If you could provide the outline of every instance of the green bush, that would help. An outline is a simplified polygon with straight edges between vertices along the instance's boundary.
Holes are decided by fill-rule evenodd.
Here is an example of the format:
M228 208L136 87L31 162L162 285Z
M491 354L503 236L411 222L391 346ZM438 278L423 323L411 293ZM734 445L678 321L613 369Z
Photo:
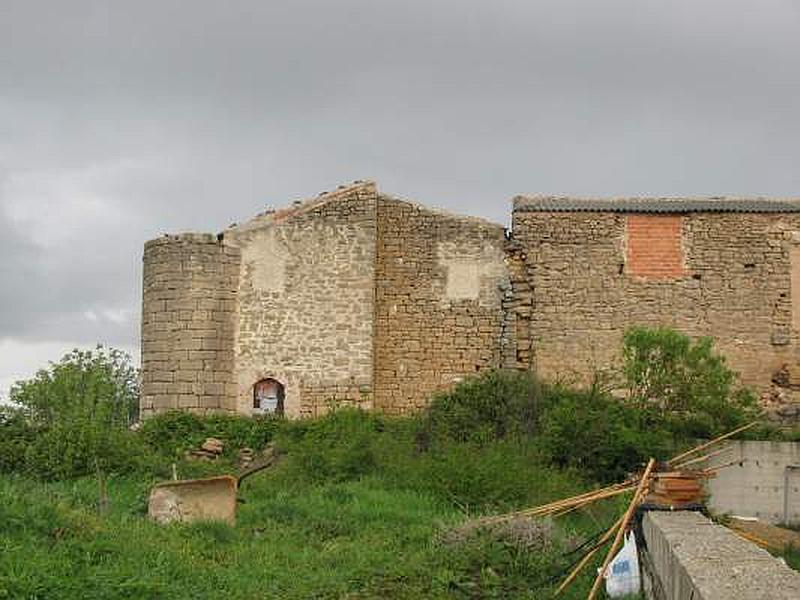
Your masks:
M435 395L423 417L421 431L424 443L434 443L440 439L460 442L489 443L499 439L529 436L536 431L543 400L543 391L537 380L529 374L513 371L493 371L458 383L453 390Z
M0 422L3 448L9 452L9 457L0 461L0 468L6 472L25 472L44 479L60 479L78 477L99 471L106 473L125 473L141 468L150 459L147 449L129 427L138 410L137 375L129 356L119 351L98 346L94 351L73 350L48 368L40 370L32 379L16 383L10 390L10 400L16 405Z
M541 598L553 596L553 584L562 578L569 565L564 555L568 543L554 532L543 532L541 543L528 546L525 536L530 533L522 530L522 536L507 527L507 531L479 530L458 543L440 543L435 546L438 564L444 567L437 570L437 579L432 583L447 590L447 598ZM525 523L529 528L542 527L542 522L530 520ZM518 528L522 523L514 523Z
M544 456L554 465L579 469L592 479L604 481L614 481L637 469L652 456L663 459L668 456L673 447L672 436L665 430L657 428L644 428L637 410L598 390L581 391L564 388L552 388L549 392L548 407L543 416L538 443Z
M723 356L717 353L710 338L703 338L693 341L686 335L668 328L632 328L626 332L623 341L623 365L622 370L628 402L637 408L649 426L662 425L684 437L704 437L718 435L757 417L755 397L750 391L737 385L737 375L727 365Z
M469 513L507 510L546 502L554 498L578 493L583 478L575 471L559 471L546 463L535 440L510 439L488 444L446 442L437 444L435 448L421 454L414 452L412 447L396 445L379 457L381 478L395 486L413 489L441 499Z
M386 429L386 417L357 409L344 408L336 410L319 419L286 423L277 439L278 445L289 453L292 467L299 478L315 481L343 481L357 479L377 469L377 454L382 438L380 434Z
M17 408L7 407L0 407L0 473L21 472L25 470L27 449L34 443L43 431L43 427L33 425L23 412Z
M49 480L64 480L95 473L99 470L105 473L124 474L150 469L153 464L154 458L149 450L135 433L122 428L111 428L103 430L91 423L70 422L56 423L43 430L28 447L25 454L25 471L39 478Z
M283 420L274 416L261 416L249 417L237 415L216 415L200 416L182 411L170 411L150 417L142 423L139 432L147 445L160 454L167 457L178 457L186 450L200 446L207 437L215 437L224 440L224 454L231 458L243 447L259 450L272 440Z
M34 378L15 383L10 390L9 399L24 409L33 422L48 424L88 416L92 417L91 422L110 427L128 427L138 419L138 402L139 398L138 375L129 355L119 350L98 346L93 350L84 351L76 349L67 354L58 362L38 371Z

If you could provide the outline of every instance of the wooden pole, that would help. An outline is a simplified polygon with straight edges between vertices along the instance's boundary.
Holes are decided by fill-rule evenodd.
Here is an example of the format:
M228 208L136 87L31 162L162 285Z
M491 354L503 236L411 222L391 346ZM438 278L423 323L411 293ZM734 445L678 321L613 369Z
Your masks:
M603 494L583 500L578 503L571 503L554 511L549 512L548 514L553 514L553 516L558 517L586 506L600 500L613 497L630 491L636 488L632 485L625 488L621 488L618 490L608 492L604 492Z
M632 500L627 509L624 515L615 537L592 587L587 600L593 600L597 593L607 568L619 546L624 536L625 531L636 508L640 502L649 483L650 475L654 467L656 462L654 458L650 458Z
M720 470L731 466L740 465L748 461L747 457L746 458L738 459L725 463L705 469L705 473L715 473Z
M727 452L733 449L733 446L727 446L721 449L690 460L684 461L678 464L674 465L674 468L679 469L683 469L688 466L694 464L708 460L714 457Z
M667 462L671 465L674 464L682 459L694 454L699 451L704 449L732 436L751 428L759 422L755 421L750 423L700 445L674 457Z
M578 575L595 554L598 551L606 544L615 533L622 522L623 517L620 517L615 523L601 538L595 545L581 560L559 586L555 593L556 596L560 594Z
M561 511L570 508L578 506L582 506L592 502L616 496L627 492L635 488L633 484L617 484L612 486L578 496L557 501L541 506L496 516L488 517L477 520L475 524L482 525L490 525L504 522L519 517L532 517L543 516Z

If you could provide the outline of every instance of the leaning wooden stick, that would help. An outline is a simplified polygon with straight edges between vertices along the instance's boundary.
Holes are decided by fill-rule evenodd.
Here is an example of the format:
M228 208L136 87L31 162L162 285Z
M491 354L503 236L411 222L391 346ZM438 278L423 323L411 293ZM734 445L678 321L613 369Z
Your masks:
M558 587L555 593L556 596L560 594L578 575L595 554L607 543L616 532L624 517L620 517L615 523L587 553Z
M750 423L700 445L674 457L668 461L668 464L672 465L678 462L682 459L694 454L730 437L753 427L758 424L758 420Z
M594 501L615 496L630 490L636 482L633 484L627 481L622 483L595 490L569 498L558 500L544 505L512 512L506 514L487 517L477 520L476 523L480 525L489 525L498 523L521 517L530 517L543 516L588 501Z
M633 515L636 508L643 498L649 484L650 476L656 462L654 458L650 459L640 481L633 498L624 515L620 526L617 531L614 541L609 550L587 598L587 600L593 600L598 591L607 568L622 541L627 527Z
M583 505L600 500L613 497L627 492L634 488L634 486L628 486L628 487L605 491L600 492L592 496L570 499L548 505L487 518L478 522L481 524L494 524L507 521L515 518L524 517L530 518L544 516L559 512L565 509Z
M578 503L572 503L551 513L555 518L574 511L600 500L616 496L630 491L635 489L636 485L631 485L624 488L599 494L596 496L585 499Z
M738 459L725 463L705 469L705 473L715 473L720 470L726 468L737 465L741 465L749 460L746 458L741 458L743 459Z
M732 450L734 446L727 446L721 449L690 460L683 461L673 466L677 469L683 469L688 466L694 464L709 460L714 457Z

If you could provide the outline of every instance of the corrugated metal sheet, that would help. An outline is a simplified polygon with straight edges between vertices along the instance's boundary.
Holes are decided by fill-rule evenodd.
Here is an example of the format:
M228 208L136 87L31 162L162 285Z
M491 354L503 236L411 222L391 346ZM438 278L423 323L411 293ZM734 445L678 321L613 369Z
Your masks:
M733 213L800 213L800 200L780 200L764 198L731 198L719 197L697 198L631 198L597 199L544 196L517 196L514 200L514 212L608 212L631 213L685 213L708 212Z

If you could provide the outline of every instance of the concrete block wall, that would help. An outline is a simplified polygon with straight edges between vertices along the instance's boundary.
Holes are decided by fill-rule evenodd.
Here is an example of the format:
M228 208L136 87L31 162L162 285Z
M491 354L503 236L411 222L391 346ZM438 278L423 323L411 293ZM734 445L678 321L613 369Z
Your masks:
M233 374L240 254L238 249L223 245L216 236L205 234L167 235L146 243L144 255L142 330L142 384L141 415L145 417L158 412L177 409L203 414L210 412L227 412L235 410L236 389Z
M722 469L714 479L710 479L706 484L709 495L709 507L716 512L757 518L768 523L780 523L785 521L800 525L800 443L793 442L738 441L730 443L731 450L720 457L713 459L716 464L736 460L746 460L742 465Z
M642 561L652 566L651 581L645 584L650 599L657 600L795 600L800 597L800 574L756 545L739 537L725 527L716 524L697 512L678 511L674 512L649 512L644 515L642 526L648 560Z

